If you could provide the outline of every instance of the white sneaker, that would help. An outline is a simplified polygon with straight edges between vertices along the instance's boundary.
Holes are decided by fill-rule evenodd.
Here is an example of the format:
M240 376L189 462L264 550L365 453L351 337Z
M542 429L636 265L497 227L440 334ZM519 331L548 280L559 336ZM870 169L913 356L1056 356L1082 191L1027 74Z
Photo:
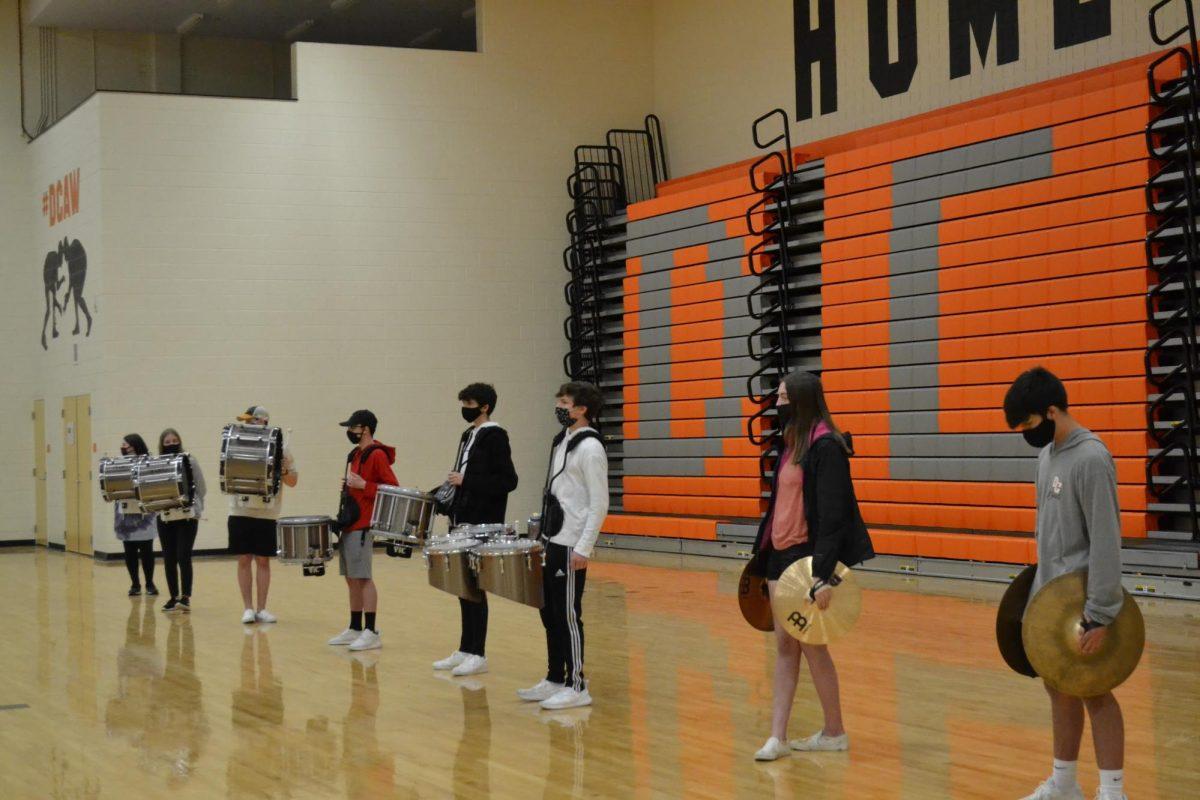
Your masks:
M361 634L361 631L348 628L328 641L327 644L335 646L340 646L349 645L355 642Z
M564 688L564 684L552 682L547 679L543 679L538 683L530 688L516 690L518 697L522 700L532 702L539 702L548 699L556 694Z
M1098 787L1094 800L1109 800L1104 794L1102 790ZM1128 800L1128 797L1123 794L1120 796L1120 800Z
M540 702L541 709L552 710L558 710L588 706L592 705L592 699L586 687L581 692L569 687L564 687L550 697Z
M254 623L256 620L256 615L253 609L247 608L244 612L240 621L244 624Z
M381 637L379 633L372 631L368 629L364 629L355 641L349 645L349 650L353 651L357 651L377 649L381 648Z
M486 658L478 655L468 655L468 657L452 670L451 675L458 677L487 673L488 667Z
M468 654L461 651L456 651L446 658L434 662L432 666L434 670L451 670L459 665L468 658Z
M273 623L277 622L277 617L264 608L258 612L255 616L258 622L263 623Z
M803 739L790 740L789 744L792 750L803 751L848 751L848 734L843 734L835 737L827 736L822 731Z
M1060 791L1055 785L1052 777L1045 781L1031 794L1021 800L1085 800L1081 787L1077 783L1068 791Z
M790 755L791 751L786 744L775 737L771 737L767 741L755 754L755 760L760 762L771 761Z

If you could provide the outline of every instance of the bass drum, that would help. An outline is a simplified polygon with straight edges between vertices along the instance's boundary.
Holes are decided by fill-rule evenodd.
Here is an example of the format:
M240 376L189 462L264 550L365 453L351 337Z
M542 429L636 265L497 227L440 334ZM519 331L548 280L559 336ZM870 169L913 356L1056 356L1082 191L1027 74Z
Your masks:
M192 507L194 493L194 482L189 458L186 453L142 457L135 465L133 477L138 502L143 512L147 513Z
M279 493L282 477L283 447L283 436L280 428L237 423L228 425L223 429L220 457L220 475L221 491L226 494L273 497Z
M102 496L105 502L117 502L137 499L137 493L134 477L135 470L138 462L146 456L121 456L102 458L99 463L98 481Z

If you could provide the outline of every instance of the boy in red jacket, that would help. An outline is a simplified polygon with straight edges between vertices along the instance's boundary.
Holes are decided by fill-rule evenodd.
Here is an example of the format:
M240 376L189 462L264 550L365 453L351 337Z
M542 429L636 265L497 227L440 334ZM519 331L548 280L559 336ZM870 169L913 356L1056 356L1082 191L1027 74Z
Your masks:
M381 638L376 626L378 595L372 576L373 538L369 531L376 494L380 485L398 485L390 465L395 461L395 448L381 444L373 438L379 421L370 410L358 410L340 426L347 428L347 437L357 447L348 460L345 483L348 494L358 504L359 518L341 533L339 545L339 573L345 577L348 586L351 615L349 628L328 641L329 645L348 645L354 651L381 648Z

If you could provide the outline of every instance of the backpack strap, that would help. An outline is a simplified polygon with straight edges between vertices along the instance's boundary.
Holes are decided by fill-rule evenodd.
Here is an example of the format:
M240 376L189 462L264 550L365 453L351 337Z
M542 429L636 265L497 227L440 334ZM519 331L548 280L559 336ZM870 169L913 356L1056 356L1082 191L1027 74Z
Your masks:
M553 440L547 474L547 479L544 490L548 493L554 480L562 474L565 470L570 453L582 442L589 439L595 439L604 447L603 439L598 432L592 429L585 429L568 441L563 465L557 472L550 476L550 472L553 467L554 452L562 441L566 434L565 430L559 433Z

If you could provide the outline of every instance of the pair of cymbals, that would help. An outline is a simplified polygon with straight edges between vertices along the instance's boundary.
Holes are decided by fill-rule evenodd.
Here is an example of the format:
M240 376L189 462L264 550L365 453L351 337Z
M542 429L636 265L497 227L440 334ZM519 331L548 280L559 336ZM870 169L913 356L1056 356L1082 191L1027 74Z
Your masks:
M767 580L763 571L762 560L757 554L744 568L739 581L738 594L739 609L747 623L757 630L769 632L774 630L774 620L769 596Z
M862 589L850 569L842 563L837 564L831 581L835 586L829 606L822 611L810 595L816 581L812 571L814 558L806 557L790 565L779 578L771 604L776 625L781 625L787 633L805 644L828 644L845 636L853 627L862 612Z
M1028 604L1021 627L1022 642L1030 664L1047 685L1064 694L1084 698L1102 695L1124 682L1135 669L1144 650L1145 636L1144 620L1136 602L1127 590L1122 589L1124 600L1120 612L1110 624L1098 651L1084 655L1080 646L1084 608L1087 596L1087 570L1062 575L1045 584Z

